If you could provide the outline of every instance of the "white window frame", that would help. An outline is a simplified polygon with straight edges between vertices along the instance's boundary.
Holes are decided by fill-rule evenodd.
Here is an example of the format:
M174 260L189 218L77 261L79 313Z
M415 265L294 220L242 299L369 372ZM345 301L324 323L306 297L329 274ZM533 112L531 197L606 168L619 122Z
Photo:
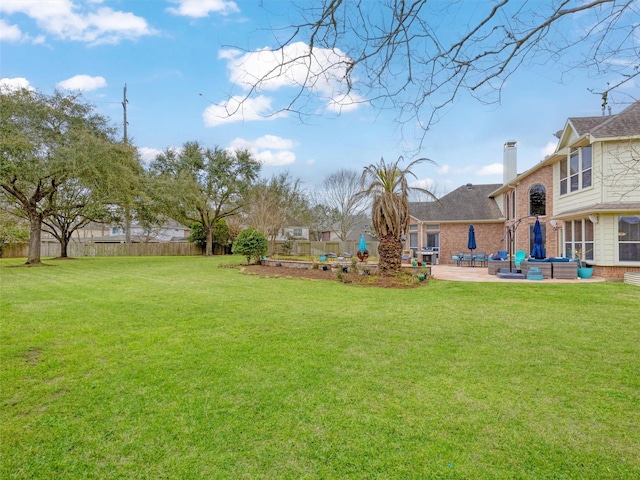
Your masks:
M577 251L582 252L581 260L591 262L595 261L595 237L594 224L587 218L569 221L565 221L564 230L564 235L565 239L564 246L564 255L569 258L574 258Z
M620 220L623 218L629 218L634 217L639 220L639 223L635 224L631 229L640 229L640 219L640 215L619 215L617 225L618 223L618 234L617 247L618 261L626 263L629 262L635 263L640 262L640 256L637 260L631 259L622 259L620 255L620 250L621 246L636 245L637 251L640 251L640 233L637 238L630 239L627 234L629 232L624 232L620 231Z
M566 195L593 187L593 177L592 173L593 165L593 154L592 145L584 147L572 148L565 159L561 160L560 164L559 187L558 191L560 196Z

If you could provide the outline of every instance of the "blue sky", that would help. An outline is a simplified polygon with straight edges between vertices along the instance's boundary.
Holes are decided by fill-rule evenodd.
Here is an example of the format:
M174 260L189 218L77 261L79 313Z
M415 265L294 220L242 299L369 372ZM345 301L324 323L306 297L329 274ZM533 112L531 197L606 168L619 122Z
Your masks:
M286 78L273 78L259 97L244 105L243 115L224 118L217 115L231 96L243 93L243 78L236 66L243 59L246 69L259 73L266 61L260 50L276 48L279 29L291 23L289 0L237 0L139 0L3 0L0 4L0 77L3 84L27 86L48 94L59 88L84 91L84 97L121 127L123 88L127 84L128 134L147 160L163 149L196 140L209 147L248 147L263 164L263 176L268 177L285 169L311 189L327 175L343 167L359 170L383 157L390 162L410 151L416 140L401 134L392 111L377 111L364 101L335 114L330 103L315 99L310 107L319 113L302 121L294 115L279 114L264 118L265 114L289 101L295 90L286 84ZM462 94L446 111L446 115L427 133L419 155L433 159L438 165L423 164L415 169L421 183L442 194L466 183L501 183L502 145L509 140L518 141L518 171L525 171L554 150L556 138L552 134L563 127L568 116L601 116L601 98L588 90L600 91L618 78L589 76L580 70L561 76L555 64L524 66L507 80L499 105L485 105ZM614 114L640 95L639 84L630 82L610 97ZM326 95L321 86L312 94Z

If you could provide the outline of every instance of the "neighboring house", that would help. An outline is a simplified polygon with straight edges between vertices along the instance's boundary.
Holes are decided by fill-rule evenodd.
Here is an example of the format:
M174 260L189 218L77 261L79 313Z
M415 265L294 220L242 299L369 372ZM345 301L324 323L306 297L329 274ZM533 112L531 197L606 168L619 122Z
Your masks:
M410 202L411 215L409 229L406 236L404 249L411 249L415 254L421 252L423 248L438 251L438 263L452 263L451 255L463 251L468 251L467 246L469 226L473 224L477 242L477 252L490 253L505 249L504 216L499 206L490 194L500 186L499 184L479 185L466 184L440 198L439 202Z
M190 232L189 228L172 219L168 219L162 225L148 229L142 226L134 220L131 226L130 238L132 242L139 243L182 242L186 242ZM75 231L72 237L72 241L77 242L112 243L122 243L126 241L126 232L122 225L111 225L91 223L86 226Z
M361 235L365 235L365 242L374 242L378 240L376 235L372 228L371 221L366 215L360 215L350 232L347 235L346 241L359 241ZM332 225L332 228L321 232L321 240L324 241L339 242L340 240L337 233L338 225Z
M285 241L289 239L298 240L309 240L309 227L295 226L289 226L279 230L277 235L275 239L277 241Z

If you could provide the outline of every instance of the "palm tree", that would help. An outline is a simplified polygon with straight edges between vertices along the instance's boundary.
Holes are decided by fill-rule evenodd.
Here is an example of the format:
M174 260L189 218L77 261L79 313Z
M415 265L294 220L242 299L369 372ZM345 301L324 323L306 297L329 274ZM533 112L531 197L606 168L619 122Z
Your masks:
M401 269L402 246L402 236L408 230L410 213L409 212L409 192L414 191L421 192L436 200L436 196L428 190L422 188L409 186L408 179L410 175L417 178L411 169L414 165L425 161L436 163L424 157L413 161L404 169L398 164L404 159L400 156L395 163L387 164L382 157L380 162L365 167L361 177L361 190L358 195L370 198L372 202L372 225L379 238L379 274L384 275L397 273Z

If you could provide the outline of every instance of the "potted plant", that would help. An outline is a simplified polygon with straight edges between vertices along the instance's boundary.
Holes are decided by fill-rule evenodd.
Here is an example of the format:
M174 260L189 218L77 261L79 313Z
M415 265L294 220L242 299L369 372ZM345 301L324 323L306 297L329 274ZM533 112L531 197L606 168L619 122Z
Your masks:
M574 257L578 264L577 274L579 278L588 279L593 275L593 268L585 263L584 258L584 252L579 248L575 250L575 255Z

